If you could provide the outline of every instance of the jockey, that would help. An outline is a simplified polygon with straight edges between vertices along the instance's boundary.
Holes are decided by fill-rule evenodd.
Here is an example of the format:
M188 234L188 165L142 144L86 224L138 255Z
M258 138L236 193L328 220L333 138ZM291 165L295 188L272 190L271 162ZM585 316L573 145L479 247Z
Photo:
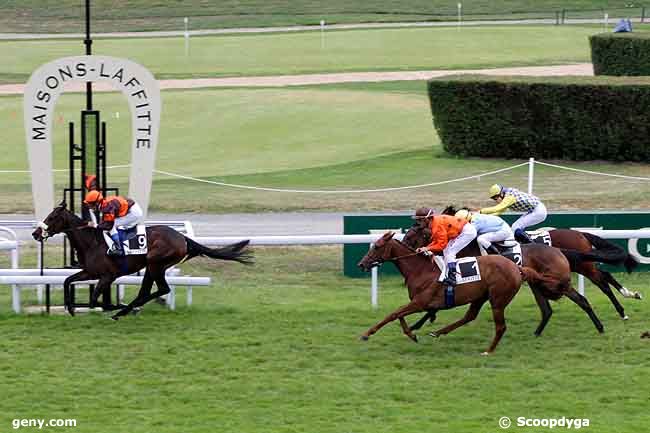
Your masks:
M118 227L127 229L135 226L142 221L143 213L139 205L131 199L118 196L104 198L100 191L94 190L88 192L83 202L93 210L97 209L102 212L102 222L98 225L91 221L87 224L92 227L96 227L110 232L110 236L114 243L108 253L110 255L124 256L124 251L118 233Z
M491 243L498 242L514 238L513 233L509 225L501 218L495 215L484 215L479 213L471 212L465 209L460 209L454 216L468 221L475 226L478 235L476 239L479 244L487 251L496 254L500 253Z
M442 252L447 268L447 276L443 282L450 286L456 285L456 254L471 242L477 235L476 229L472 224L468 224L467 220L447 215L434 215L434 209L421 208L416 211L415 219L423 219L430 225L431 233L431 241L429 245L417 249L417 253L423 253L428 254Z
M523 212L525 213L511 225L516 239L522 243L532 243L532 240L524 230L528 227L543 222L547 216L547 211L545 206L537 196L525 193L514 188L510 188L495 184L490 187L489 191L490 197L498 203L495 206L481 209L480 214L500 214L509 208L514 211Z

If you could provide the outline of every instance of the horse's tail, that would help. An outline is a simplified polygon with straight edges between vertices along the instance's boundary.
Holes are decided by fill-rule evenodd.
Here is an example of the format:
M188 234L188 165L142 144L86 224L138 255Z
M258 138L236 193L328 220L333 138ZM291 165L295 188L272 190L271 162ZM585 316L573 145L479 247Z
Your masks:
M552 290L569 288L570 282L565 278L560 277L545 273L541 274L532 268L523 266L519 267L522 278L525 281L537 285L541 285Z
M589 252L582 252L575 250L565 249L561 249L562 252L568 260L571 266L571 269L575 269L576 265L585 262L596 262L614 265L622 265L626 262L628 254L623 251L623 255L619 252L611 250L606 250L602 251L598 250L593 250Z
M236 261L245 264L254 264L252 252L247 247L250 241L246 240L242 241L219 248L215 248L213 249L200 244L193 240L185 236L187 247L187 256L185 261L198 256L204 256L216 259Z
M598 236L585 232L581 232L584 237L590 242L595 249L602 252L606 252L613 257L619 256L622 257L622 263L628 273L635 269L639 264L638 259L630 254L623 248Z

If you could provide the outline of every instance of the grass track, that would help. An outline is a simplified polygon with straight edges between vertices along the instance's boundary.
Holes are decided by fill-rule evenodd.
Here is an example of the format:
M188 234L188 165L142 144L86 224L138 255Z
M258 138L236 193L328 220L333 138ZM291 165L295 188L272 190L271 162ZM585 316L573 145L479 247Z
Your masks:
M590 61L588 36L603 30L599 27L563 26L496 27L464 28L461 32L443 28L363 30L327 32L323 41L319 32L200 37L191 39L190 54L185 56L184 38L131 39L100 39L93 42L93 53L128 58L142 64L153 72L157 78L175 78L262 75L279 75L324 72L449 69L472 69L476 68L521 65L545 65ZM30 74L43 63L61 57L83 54L82 41L68 40L47 41L0 41L0 56L13 59L0 66L0 82L26 82Z
M185 432L226 431L257 432L402 432L423 431L488 433L498 431L497 420L502 416L591 418L588 431L600 433L638 432L648 424L647 340L638 339L640 332L647 329L648 302L623 301L631 320L622 323L604 296L587 285L587 294L606 327L606 335L598 335L585 315L567 300L554 304L555 313L542 339L531 337L539 315L528 289L524 288L507 311L508 329L495 357L479 357L493 335L490 310L486 307L475 323L436 341L424 336L419 346L408 341L394 323L363 344L355 337L407 299L399 278L381 278L380 310L369 309L368 281L340 277L340 250L335 247L311 248L257 248L256 268L199 260L184 265L185 271L199 276L214 272L214 287L195 289L195 307L171 313L152 305L139 315L114 324L100 315L70 317L16 316L9 313L8 287L0 297L3 337L0 341L0 365L4 371L0 391L6 398L0 400L0 425L9 426L12 418L49 417L78 419L76 431ZM639 276L620 276L627 286L647 292L650 286ZM449 323L462 315L465 308L440 313L438 325ZM550 430L516 428L527 433Z
M249 0L245 1L229 0L217 2L202 0L186 0L170 2L162 2L151 0L95 0L92 5L93 29L100 32L114 31L181 30L183 26L183 17L190 17L191 29L263 26L279 26L301 24L318 24L322 18L329 23L379 22L429 20L455 20L457 12L455 4L440 0L350 0L333 0L326 3L314 0ZM640 6L632 9L624 9L630 4L622 0L609 1L597 0L573 0L560 4L552 0L499 0L495 1L475 0L463 4L464 19L488 19L555 18L555 12L563 8L571 10L568 17L602 18L602 7L610 12L610 16L640 15ZM0 5L0 25L7 32L81 32L83 28L84 4L74 0L5 0ZM576 9L586 9L588 12L577 12Z
M372 83L278 89L219 89L196 91L170 91L162 93L164 102L161 139L157 165L158 169L218 182L289 189L370 189L423 184L486 172L524 161L461 159L443 153L432 125L424 82ZM486 205L485 192L491 183L498 181L526 188L527 169L523 167L514 171L457 184L386 193L333 195L274 193L227 188L157 175L153 187L152 210L170 212L351 211L409 210L426 203L437 206L450 202ZM635 209L650 207L649 182L616 180L537 167L535 189L553 209ZM27 166L22 123L22 100L16 97L0 97L0 119L5 127L0 146L3 156L0 170L26 170ZM96 103L108 125L109 165L128 163L129 128L126 103L116 94L96 94ZM66 94L60 99L55 116L55 168L67 168L67 122L79 120L79 108L83 103L82 95ZM3 193L0 197L0 212L30 212L32 206L28 173L0 173ZM592 162L568 165L592 170L649 177L648 165ZM120 168L111 171L111 183L126 191L128 169ZM54 176L60 189L67 178L65 172Z

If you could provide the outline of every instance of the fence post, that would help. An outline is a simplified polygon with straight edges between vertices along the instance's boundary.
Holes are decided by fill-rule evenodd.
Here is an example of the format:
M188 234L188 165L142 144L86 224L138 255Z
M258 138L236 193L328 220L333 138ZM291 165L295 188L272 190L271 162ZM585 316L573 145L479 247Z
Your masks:
M584 276L580 274L578 276L578 292L582 295L584 296L585 290L585 283Z
M566 16L566 9L562 9L561 20L561 24L565 24Z
M528 194L532 194L533 190L534 178L534 171L535 159L531 157L529 160L528 182Z
M378 267L374 266L371 270L371 303L373 308L377 308L378 304Z
M555 25L559 25L560 23L560 11L555 11L555 15L556 19Z
M641 17L640 22L643 23L644 23L645 17L645 7L642 7L641 12Z

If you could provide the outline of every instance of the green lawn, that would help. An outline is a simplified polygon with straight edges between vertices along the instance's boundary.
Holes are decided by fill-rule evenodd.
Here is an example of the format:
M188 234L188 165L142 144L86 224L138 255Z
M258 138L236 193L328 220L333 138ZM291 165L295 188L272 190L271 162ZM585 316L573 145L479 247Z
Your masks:
M326 2L311 0L269 0L225 1L188 0L169 2L146 0L117 1L113 0L93 0L92 5L93 29L101 31L183 30L183 17L190 17L191 29L205 29L249 26L270 26L304 24L318 24L322 18L329 23L342 23L441 20L455 20L457 13L456 3L440 0L333 0ZM486 19L555 18L555 12L564 9L569 9L568 17L579 17L602 18L602 10L610 11L610 16L640 16L642 4L634 5L628 1L574 0L559 2L552 0L495 0L474 0L463 3L463 15L465 20ZM0 26L8 32L81 32L83 28L84 3L77 0L6 0L0 3Z
M443 153L433 127L423 81L401 83L355 84L278 89L222 89L163 92L163 122L157 169L212 181L285 189L346 190L386 188L423 184L477 174L522 162L493 159L459 159ZM274 193L238 189L172 178L157 173L155 177L151 207L155 211L214 212L303 211L380 211L413 209L425 203L438 206L451 202L481 206L487 204L486 192L490 184L498 181L526 188L527 168L523 167L513 171L455 184L393 192L325 195L319 194ZM638 209L650 206L650 186L648 182L616 180L537 167L535 189L552 209ZM4 153L0 170L28 169L22 123L22 100L17 97L0 97L0 118L5 128L0 150ZM130 128L123 99L119 94L96 94L96 103L108 124L109 165L128 164ZM59 103L55 117L55 168L67 168L67 122L78 121L83 100L81 95L65 94ZM0 173L3 193L0 197L0 212L30 212L32 208L29 173ZM650 167L640 164L603 164L595 162L569 165L593 170L650 177ZM128 168L110 170L109 182L126 191ZM55 176L58 192L68 178L63 171Z
M198 259L182 265L186 273L213 276L213 287L194 289L194 307L183 307L184 291L179 289L180 310L173 313L149 304L141 314L115 323L99 314L77 316L17 316L10 313L9 286L0 290L0 320L3 326L0 355L3 379L0 383L0 425L9 432L12 418L77 418L77 432L129 431L146 433L227 431L232 432L409 432L418 431L492 433L500 430L496 422L502 416L590 418L590 433L637 433L649 425L647 359L649 341L638 338L647 329L648 301L623 300L630 321L622 322L604 296L588 284L586 292L607 331L599 336L585 314L566 299L552 305L555 312L542 338L531 336L540 315L526 286L506 312L508 329L494 357L479 357L494 334L489 306L475 322L437 341L425 336L432 324L420 331L421 344L414 344L402 335L398 324L390 324L364 344L356 337L408 299L400 277L380 278L380 309L370 309L367 280L341 277L339 247L256 248L257 264L253 267ZM644 276L617 275L626 286L648 293L650 288ZM440 313L436 326L447 324L464 314L465 307ZM536 433L555 430L513 427L517 432ZM32 249L23 260L26 266L34 263ZM35 294L25 291L26 304L33 300Z
M456 29L432 28L335 31L326 33L322 42L320 34L316 32L263 35L198 37L191 39L189 56L185 55L184 38L132 39L96 40L93 45L93 53L129 58L144 65L159 78L176 78L254 75L276 75L325 72L450 69L468 69L520 65L546 65L590 61L588 36L601 31L600 27L552 26L488 27ZM0 57L13 59L0 65L0 82L25 82L38 66L56 58L83 54L84 49L80 40L58 40L54 41L0 41Z

